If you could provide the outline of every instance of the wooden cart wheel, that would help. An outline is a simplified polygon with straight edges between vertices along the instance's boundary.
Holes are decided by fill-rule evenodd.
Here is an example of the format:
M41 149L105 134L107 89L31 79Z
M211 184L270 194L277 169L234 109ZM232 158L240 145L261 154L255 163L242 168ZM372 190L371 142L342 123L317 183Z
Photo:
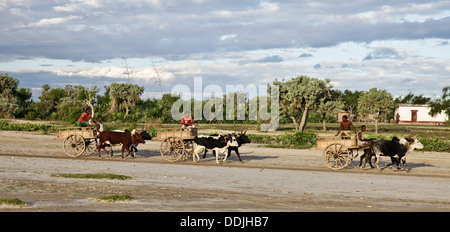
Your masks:
M167 161L174 162L180 160L183 156L185 152L185 145L183 140L178 137L168 137L162 141L160 148L160 152L164 159L169 160Z
M63 148L66 154L71 157L77 157L81 155L82 155L85 150L86 144L85 146L85 141L83 137L75 134L76 135L70 135L67 137L65 139L63 143Z
M327 167L332 168L330 169L337 170L342 169L346 167L352 162L353 156L346 146L340 143L333 143L326 147L323 154L323 159Z
M97 139L85 139L85 143L86 145L84 153L84 155L88 156L93 154L97 149L98 145L97 143Z

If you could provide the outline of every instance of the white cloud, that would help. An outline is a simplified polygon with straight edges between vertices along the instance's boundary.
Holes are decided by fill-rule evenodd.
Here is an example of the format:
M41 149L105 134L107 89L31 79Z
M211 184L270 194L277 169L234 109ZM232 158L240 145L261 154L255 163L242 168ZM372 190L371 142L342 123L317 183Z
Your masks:
M77 16L72 15L65 17L47 18L42 19L37 22L27 24L18 26L20 28L38 27L42 27L54 25L62 24L68 21L78 19L82 19L82 17L81 16Z
M225 34L227 35L223 35L220 37L220 41L221 39L222 41L235 38L237 35L238 34Z
M53 71L56 75L61 76L78 76L92 78L105 78L121 79L128 78L129 73L130 78L136 80L145 80L149 81L158 78L157 74L152 67L138 68L131 68L127 71L126 67L108 66L106 67L80 68L72 68L58 69ZM172 73L162 72L159 76L164 80L170 80L174 77Z
M53 9L57 12L75 12L86 11L93 8L96 9L101 7L102 6L99 0L74 0L76 1L71 1L71 2L65 5L61 6L54 6Z
M231 0L190 1L130 0L109 1L105 0L25 1L0 1L0 52L0 70L19 74L45 72L61 78L66 76L88 78L94 82L103 78L118 80L125 77L123 65L116 61L106 65L106 62L126 56L132 68L132 77L138 81L156 78L149 62L135 63L153 57L167 61L160 66L164 69L164 77L169 83L188 80L194 76L201 76L219 82L251 83L302 75L329 78L343 88L349 88L366 83L370 86L388 86L388 80L404 81L423 90L440 92L440 87L421 82L420 77L442 82L449 81L438 78L450 76L450 54L448 50L450 42L450 1L419 1L412 3L406 0L392 1L279 1L273 0L253 1ZM22 59L48 59L31 64ZM403 89L409 85L405 84L396 86ZM63 65L60 60L67 61Z

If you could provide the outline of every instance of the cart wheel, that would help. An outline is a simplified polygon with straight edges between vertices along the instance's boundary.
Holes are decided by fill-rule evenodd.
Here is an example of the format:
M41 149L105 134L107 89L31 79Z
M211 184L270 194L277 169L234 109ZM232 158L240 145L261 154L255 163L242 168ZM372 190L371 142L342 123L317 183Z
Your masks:
M71 157L77 157L81 155L82 155L85 150L86 145L83 137L75 134L76 135L71 135L65 138L63 145L63 148L66 154Z
M340 143L333 143L326 147L324 151L323 157L324 163L325 161L326 166L334 170L339 170L348 166L351 162L353 158L353 156L351 152L349 152L348 148L342 144Z
M189 140L186 140L184 141L185 145L185 150L183 155L181 159L182 161L183 159L183 161L188 159L192 156L193 152L193 141Z
M162 141L160 148L160 152L164 159L173 162L180 160L183 156L185 152L185 145L183 140L177 137L169 137Z
M88 156L93 154L97 149L98 148L97 139L85 139L86 149L85 147L84 155Z

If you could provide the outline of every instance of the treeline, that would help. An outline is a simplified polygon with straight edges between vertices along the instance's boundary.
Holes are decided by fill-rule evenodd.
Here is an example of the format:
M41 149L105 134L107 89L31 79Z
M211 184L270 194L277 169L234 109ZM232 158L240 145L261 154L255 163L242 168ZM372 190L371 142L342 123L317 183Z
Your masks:
M101 115L106 121L135 122L147 122L151 120L156 120L162 123L175 123L171 113L172 105L181 98L168 93L163 95L161 99L150 98L146 99L141 99L145 87L126 83L113 83L108 86L104 86L105 90L103 94L99 94L100 90L97 86L89 88L78 85L67 85L63 87L52 87L48 84L43 85L38 101L33 100L31 90L26 88L19 88L19 80L6 74L0 74L0 118L22 118L30 120L38 119L53 120L61 120L67 122L75 122L87 107L91 107L94 111L96 117ZM430 104L438 111L445 110L449 111L450 87L444 87L442 99L431 99L422 95L415 95L411 93L405 96L394 99L392 95L385 90L373 89L369 91L341 91L334 89L329 80L322 80L305 76L300 76L289 80L275 80L273 84L279 86L279 95L280 111L279 120L280 124L289 123L294 123L297 130L304 131L307 122L337 122L336 116L338 112L343 111L358 115L364 120L372 120L377 121L393 119L394 108L396 103L407 103ZM245 120L228 120L224 115L223 120L209 120L203 119L195 121L202 123L260 123L259 120L249 120L249 99L246 99L245 114ZM224 97L223 112L225 112L226 102ZM238 95L243 93L235 93L235 100ZM194 98L190 102L194 107ZM207 101L202 101L203 107ZM232 104L237 104L236 99Z

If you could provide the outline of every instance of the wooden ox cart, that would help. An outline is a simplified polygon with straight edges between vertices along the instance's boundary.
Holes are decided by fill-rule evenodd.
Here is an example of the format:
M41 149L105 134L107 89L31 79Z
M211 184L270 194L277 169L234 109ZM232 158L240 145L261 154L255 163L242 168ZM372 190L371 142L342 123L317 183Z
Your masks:
M317 141L317 148L324 151L323 154L323 160L326 166L334 170L339 170L345 168L350 165L354 157L358 156L359 149L364 150L362 151L369 149L369 146L365 146L357 145L357 139L356 135L355 135L347 139L343 139L340 137L332 136L334 137L320 137ZM356 156L355 155L356 150Z
M60 128L57 135L56 139L64 140L63 143L63 149L66 154L71 157L77 157L83 155L91 155L97 148L97 132L95 128L89 127L69 127L65 128Z
M197 136L197 129L195 128L182 130L181 128L169 128L165 129L161 129L157 135L157 140L161 141L160 150L161 156L168 161L173 162L180 160L185 160L191 156L193 151L193 141Z

